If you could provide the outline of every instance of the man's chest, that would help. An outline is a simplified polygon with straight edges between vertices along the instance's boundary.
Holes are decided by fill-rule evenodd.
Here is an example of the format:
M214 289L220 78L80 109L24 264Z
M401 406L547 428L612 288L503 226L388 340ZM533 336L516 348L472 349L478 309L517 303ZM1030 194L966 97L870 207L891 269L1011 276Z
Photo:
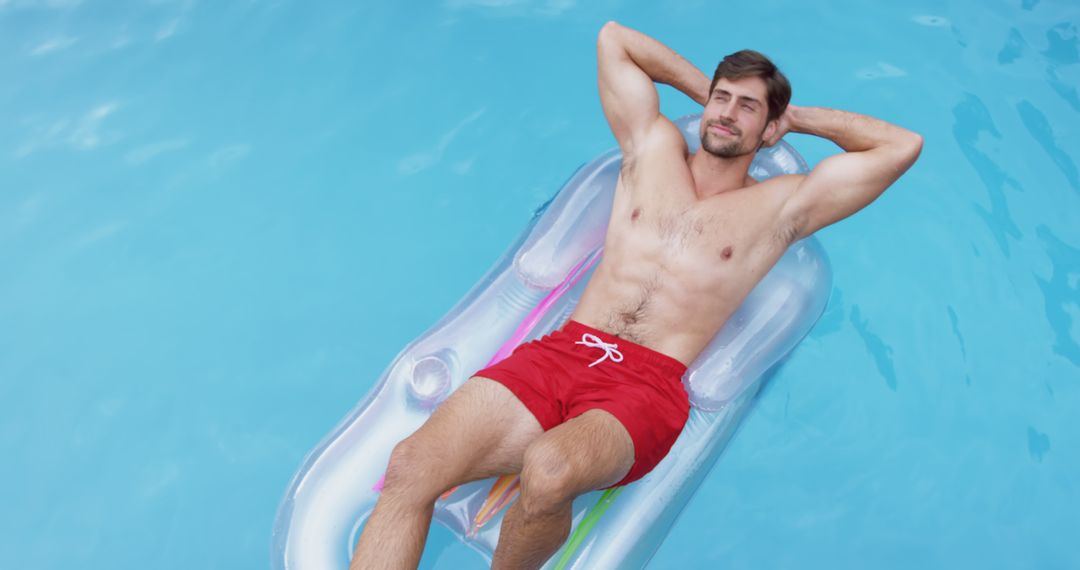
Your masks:
M617 192L608 231L607 248L630 249L644 255L660 255L671 261L684 258L692 263L721 263L734 264L759 254L762 249L767 249L776 238L768 203L745 190L740 190L702 200L693 199L692 190L669 187L651 191L622 189Z

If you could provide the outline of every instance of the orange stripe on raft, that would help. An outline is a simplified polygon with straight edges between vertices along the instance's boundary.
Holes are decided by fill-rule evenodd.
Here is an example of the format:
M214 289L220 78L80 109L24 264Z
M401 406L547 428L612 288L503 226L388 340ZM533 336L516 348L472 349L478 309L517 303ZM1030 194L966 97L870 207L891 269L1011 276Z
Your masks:
M508 504L517 496L520 488L520 478L516 475L507 475L499 478L492 487L485 502L475 517L472 528L469 532L469 536L475 536L484 525L492 519Z

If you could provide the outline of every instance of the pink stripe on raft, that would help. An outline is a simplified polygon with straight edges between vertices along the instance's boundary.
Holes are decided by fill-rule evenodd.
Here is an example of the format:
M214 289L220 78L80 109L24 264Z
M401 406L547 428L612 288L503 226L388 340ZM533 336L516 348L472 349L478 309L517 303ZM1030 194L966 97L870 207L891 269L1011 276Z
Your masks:
M508 341L503 344L486 366L490 366L508 357L512 352L530 332L551 307L564 293L575 285L580 279L596 262L600 258L603 248L601 247L592 255L585 258L572 269L562 283L551 291L525 318Z

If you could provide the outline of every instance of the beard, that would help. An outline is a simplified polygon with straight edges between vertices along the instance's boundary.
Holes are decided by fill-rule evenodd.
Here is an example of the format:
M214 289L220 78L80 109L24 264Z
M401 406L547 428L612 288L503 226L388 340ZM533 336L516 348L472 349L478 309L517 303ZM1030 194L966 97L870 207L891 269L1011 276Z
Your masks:
M701 137L701 148L710 154L725 159L735 158L756 152L761 143L753 145L743 138L741 131L720 121L712 121L706 124L705 131ZM726 139L708 130L714 123L732 131L732 139Z

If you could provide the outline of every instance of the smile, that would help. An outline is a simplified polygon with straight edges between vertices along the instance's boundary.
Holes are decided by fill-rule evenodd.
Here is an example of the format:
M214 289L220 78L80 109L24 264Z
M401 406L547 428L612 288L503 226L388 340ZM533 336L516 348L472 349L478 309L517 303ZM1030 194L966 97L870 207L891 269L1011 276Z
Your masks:
M709 130L712 130L723 134L732 135L736 134L733 131L720 125L714 124L708 127Z

